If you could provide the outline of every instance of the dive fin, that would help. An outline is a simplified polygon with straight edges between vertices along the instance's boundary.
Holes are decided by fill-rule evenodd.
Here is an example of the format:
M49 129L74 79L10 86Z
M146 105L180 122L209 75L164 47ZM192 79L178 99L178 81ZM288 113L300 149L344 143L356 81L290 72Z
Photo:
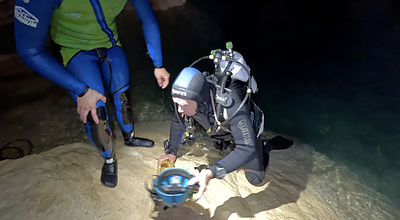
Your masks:
M287 149L293 145L294 143L295 142L291 140L284 137L280 135L279 135L267 140L262 140L263 147L266 148L266 149L268 152L272 150L282 150Z

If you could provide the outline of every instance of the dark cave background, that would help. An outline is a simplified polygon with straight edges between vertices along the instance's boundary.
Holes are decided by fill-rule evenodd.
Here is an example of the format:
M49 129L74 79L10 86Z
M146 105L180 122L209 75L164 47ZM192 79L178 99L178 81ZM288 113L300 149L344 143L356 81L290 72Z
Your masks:
M400 163L398 159L400 155L400 74L400 2L393 0L351 0L327 1L305 0L300 1L276 0L233 1L189 0L186 4L163 11L156 11L162 36L164 64L171 74L171 84L183 66L187 66L196 59L209 53L211 49L224 48L226 41L233 41L234 49L243 55L258 83L259 93L253 97L264 110L267 118L265 129L291 136L310 145L336 162L347 166L359 175L361 181L391 198L396 204L400 205ZM3 135L0 140L2 144L21 137L30 139L35 147L32 153L37 153L59 145L79 141L87 141L73 103L64 89L30 71L17 57L13 40L12 1L0 1L0 30L2 34L0 46L0 75L2 128ZM118 18L120 37L125 49L132 72L132 104L136 121L140 122L143 118L137 116L147 102L152 102L158 106L166 103L160 98L161 92L154 81L151 62L147 57L139 20L128 5ZM56 55L54 48L49 42L49 49ZM169 93L169 86L164 93Z

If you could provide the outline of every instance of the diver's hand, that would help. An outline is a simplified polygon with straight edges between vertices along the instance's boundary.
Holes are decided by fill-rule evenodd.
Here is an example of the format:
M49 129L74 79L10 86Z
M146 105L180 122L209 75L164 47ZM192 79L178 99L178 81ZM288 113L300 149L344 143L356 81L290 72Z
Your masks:
M77 97L77 111L80 116L80 118L85 124L87 121L87 116L90 110L93 119L96 124L98 124L99 120L96 111L96 104L99 99L105 103L107 98L95 90L93 90L89 88L89 89L86 94L82 97Z
M211 170L207 169L208 170L202 170L202 172L195 177L189 180L187 184L190 185L199 184L199 189L197 193L193 195L193 199L196 200L200 199L203 195L209 182L213 177L213 174Z
M164 68L155 68L154 71L154 75L157 80L158 85L163 89L164 89L168 86L169 82L170 75L166 69Z
M162 155L158 160L157 162L159 165L162 161L166 160L169 160L173 163L175 163L176 159L176 156L172 154L164 154L166 155Z

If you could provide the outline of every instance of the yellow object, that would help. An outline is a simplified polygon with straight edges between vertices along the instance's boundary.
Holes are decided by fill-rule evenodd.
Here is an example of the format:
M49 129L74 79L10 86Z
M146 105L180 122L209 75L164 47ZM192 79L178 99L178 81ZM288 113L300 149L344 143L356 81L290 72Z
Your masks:
M157 170L157 174L158 174L164 170L168 168L174 168L174 163L172 162L168 159L166 160L164 160L158 164Z
M185 131L185 133L184 133L186 136L187 138L189 135L189 133Z

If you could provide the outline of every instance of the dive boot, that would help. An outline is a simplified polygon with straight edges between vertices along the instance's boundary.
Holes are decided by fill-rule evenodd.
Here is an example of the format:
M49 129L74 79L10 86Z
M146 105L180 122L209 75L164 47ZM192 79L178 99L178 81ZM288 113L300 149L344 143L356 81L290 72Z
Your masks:
M134 132L126 132L128 133L123 132L124 140L125 141L125 145L130 146L138 146L147 147L151 147L154 145L154 141L145 138L135 137Z
M262 140L262 145L264 150L268 152L268 153L273 150L282 150L287 149L293 145L294 143L293 141L284 137L280 135L279 135L267 140Z
M103 184L104 185L108 187L112 187L112 188L116 186L118 181L117 173L118 169L117 165L117 161L115 158L112 163L107 163L107 159L104 163L102 169L101 177L101 181Z

